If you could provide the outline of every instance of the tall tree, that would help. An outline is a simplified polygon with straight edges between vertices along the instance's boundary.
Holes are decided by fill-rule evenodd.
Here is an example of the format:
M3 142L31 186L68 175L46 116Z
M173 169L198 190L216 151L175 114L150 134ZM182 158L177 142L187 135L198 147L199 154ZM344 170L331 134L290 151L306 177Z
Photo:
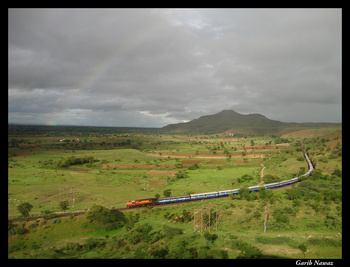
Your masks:
M30 203L26 202L25 202L21 203L21 204L17 206L17 210L21 213L23 217L28 217L29 215L29 213L33 207Z
M66 199L65 201L60 201L59 204L59 209L64 211L64 214L66 210L69 209L69 203Z

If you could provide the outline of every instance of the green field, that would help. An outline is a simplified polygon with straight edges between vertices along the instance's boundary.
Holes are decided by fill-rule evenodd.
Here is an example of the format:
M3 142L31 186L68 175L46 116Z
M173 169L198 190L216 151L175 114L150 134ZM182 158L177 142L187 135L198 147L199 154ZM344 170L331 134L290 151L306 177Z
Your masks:
M289 179L308 169L301 150L302 144L316 164L316 171L311 177L295 185L273 190L270 198L264 199L257 193L248 198L241 197L217 199L171 206L139 209L124 212L126 225L112 229L101 229L99 224L82 216L71 218L61 218L59 224L50 219L9 224L8 247L8 258L224 258L249 257L249 249L258 247L260 251L259 258L301 258L305 257L297 246L304 243L307 247L306 258L342 258L342 205L341 194L342 176L342 131L336 128L323 128L297 131L281 136L243 136L230 137L223 135L188 135L160 134L154 129L131 129L80 127L9 127L8 144L8 218L19 218L18 205L27 201L33 206L29 216L37 216L47 212L60 213L59 202L65 200L69 202L69 211L87 211L94 205L100 205L109 209L125 207L128 200L163 196L164 191L170 189L172 195L179 195L245 187L264 183L269 179ZM203 234L210 229L199 229L196 225L196 210L210 207L217 210L218 217L209 234ZM14 227L25 229L22 234L9 234ZM268 212L267 233L264 233L264 220ZM190 218L182 223L180 215L186 213Z

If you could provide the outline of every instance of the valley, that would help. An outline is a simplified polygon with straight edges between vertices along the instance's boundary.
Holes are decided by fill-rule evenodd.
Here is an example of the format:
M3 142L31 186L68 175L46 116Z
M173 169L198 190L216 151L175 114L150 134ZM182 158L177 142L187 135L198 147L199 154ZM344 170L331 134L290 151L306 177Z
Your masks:
M166 133L157 129L104 128L61 126L9 126L8 145L8 219L21 217L18 207L22 202L32 205L29 216L45 216L37 220L9 224L8 245L10 258L235 258L305 258L298 246L302 244L307 246L306 258L320 258L337 259L342 258L342 135L340 127L322 127L298 129L282 135L266 134L260 135L217 133L219 134ZM245 187L292 178L307 170L307 165L302 155L302 144L317 167L312 176L297 184L260 193L241 194L229 197L162 207L149 207L121 212L118 224L108 227L86 216L94 207L102 207L107 210L125 208L128 200L163 196L167 191L173 196ZM86 211L84 216L50 219L49 214L72 213L77 211ZM209 221L205 214L201 217L204 221L200 232L197 211L210 209L217 214L212 213ZM62 201L69 202L66 211L59 208ZM264 234L264 224L267 217L267 232Z

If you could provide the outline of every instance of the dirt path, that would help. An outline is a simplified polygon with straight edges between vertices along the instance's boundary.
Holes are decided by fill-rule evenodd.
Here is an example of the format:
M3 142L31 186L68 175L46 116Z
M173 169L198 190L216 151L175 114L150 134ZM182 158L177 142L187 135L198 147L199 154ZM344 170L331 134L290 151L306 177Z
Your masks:
M265 167L263 163L261 164L262 168L260 173L261 181L259 184L260 185L264 183L263 179L264 175L264 171Z

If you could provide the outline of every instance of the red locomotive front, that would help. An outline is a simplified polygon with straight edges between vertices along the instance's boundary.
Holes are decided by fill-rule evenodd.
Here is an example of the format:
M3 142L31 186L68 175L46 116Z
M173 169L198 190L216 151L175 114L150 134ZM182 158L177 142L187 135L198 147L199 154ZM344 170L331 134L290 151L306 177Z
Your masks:
M141 200L137 200L127 201L127 206L128 208L140 206L153 204L152 203L152 199L143 199Z

